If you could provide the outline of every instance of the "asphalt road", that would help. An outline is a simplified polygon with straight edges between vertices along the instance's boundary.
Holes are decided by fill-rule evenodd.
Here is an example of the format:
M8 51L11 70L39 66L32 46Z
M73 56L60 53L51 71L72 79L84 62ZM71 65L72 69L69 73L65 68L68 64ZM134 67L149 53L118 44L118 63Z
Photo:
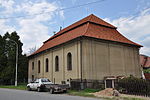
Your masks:
M20 90L8 89L4 89L0 88L0 100L101 100L99 99L91 98L76 96L70 96L66 94L50 94L47 92L42 92L30 91Z

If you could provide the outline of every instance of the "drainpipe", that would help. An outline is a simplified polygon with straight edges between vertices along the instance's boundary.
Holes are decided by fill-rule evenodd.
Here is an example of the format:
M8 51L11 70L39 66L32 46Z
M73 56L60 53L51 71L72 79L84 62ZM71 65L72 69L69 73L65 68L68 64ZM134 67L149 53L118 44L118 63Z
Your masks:
M81 76L81 84L83 80L82 77L83 77L82 74L82 37L80 37L80 70L81 74L80 72Z
M81 78L80 89L83 90L84 89L83 78L83 71L82 73L83 69L82 63L83 59L82 54L83 54L82 49L82 45L83 41L81 40L84 38L80 37L80 60L81 58L80 65L81 67L80 68L81 72L80 70L81 74Z

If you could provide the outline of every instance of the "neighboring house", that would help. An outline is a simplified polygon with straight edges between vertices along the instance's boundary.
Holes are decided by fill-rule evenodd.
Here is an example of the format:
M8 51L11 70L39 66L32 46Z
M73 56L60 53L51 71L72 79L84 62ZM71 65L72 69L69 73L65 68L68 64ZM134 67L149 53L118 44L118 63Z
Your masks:
M145 55L140 55L140 63L143 70L145 70L144 73L144 78L149 79L150 81L150 57L149 57Z
M149 69L150 67L150 57L149 57L145 55L140 55L140 63L142 68L145 69Z
M140 65L139 58L139 48L143 46L138 44L131 41L122 35L116 30L117 28L92 14L75 23L61 30L56 34L54 35L44 42L42 46L35 52L31 55L29 57L29 73L28 75L29 81L36 78L42 78L40 77L48 78L52 81L57 83L61 83L62 81L66 81L70 79L75 79L98 80L102 80L105 78L103 77L112 76L116 77L119 76L128 76L132 75L136 77L141 77Z

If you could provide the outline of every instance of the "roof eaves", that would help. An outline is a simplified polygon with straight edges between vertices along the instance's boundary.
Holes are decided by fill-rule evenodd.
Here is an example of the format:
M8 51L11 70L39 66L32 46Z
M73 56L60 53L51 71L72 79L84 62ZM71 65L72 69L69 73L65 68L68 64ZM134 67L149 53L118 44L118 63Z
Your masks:
M45 52L49 50L50 49L57 47L61 45L69 42L75 40L79 38L84 37L84 35L80 35L82 36L79 36L73 39L60 44L54 46L46 49L42 51L37 52L40 48L36 51L27 57L29 58L33 56L35 56ZM43 44L41 47L42 49Z

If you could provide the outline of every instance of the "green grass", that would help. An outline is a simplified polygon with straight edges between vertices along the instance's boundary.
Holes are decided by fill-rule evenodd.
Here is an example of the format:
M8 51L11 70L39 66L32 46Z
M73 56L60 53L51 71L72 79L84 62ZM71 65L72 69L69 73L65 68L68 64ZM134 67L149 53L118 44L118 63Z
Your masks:
M12 85L0 85L0 88L5 88L12 89L25 90L26 90L26 85L20 85L16 86Z
M145 100L140 98L127 97L123 97L122 96L123 100Z
M86 88L88 89L84 89L83 92L88 93L92 93L100 91L100 89L94 89Z
M105 97L101 97L101 99L106 100L145 100L140 98L127 97L111 97L113 98Z
M70 95L78 96L91 97L95 97L95 96L86 92L82 91L69 90L68 93Z
M91 97L96 97L92 94L89 93L93 93L101 90L97 89L88 89L87 87L87 89L79 91L75 90L68 90L68 94L71 95L78 96Z

